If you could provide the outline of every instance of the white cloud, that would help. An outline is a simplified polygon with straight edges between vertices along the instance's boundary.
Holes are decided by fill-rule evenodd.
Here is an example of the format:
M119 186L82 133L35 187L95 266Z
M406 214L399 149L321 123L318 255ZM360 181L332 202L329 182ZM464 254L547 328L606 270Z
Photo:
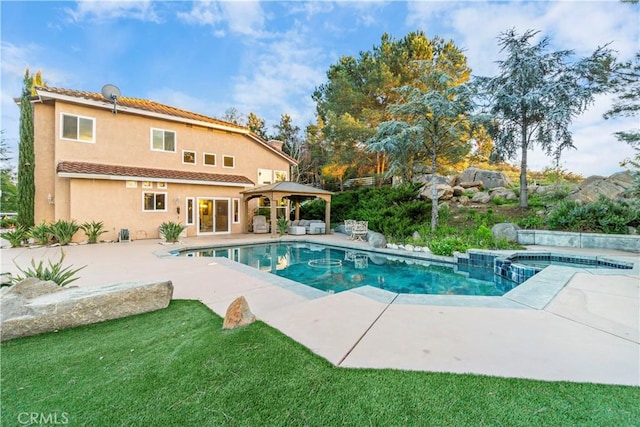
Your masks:
M251 111L264 118L270 125L278 122L281 114L285 113L290 114L296 125L304 127L308 121L312 121L315 108L310 96L316 86L324 80L324 66L319 64L323 57L319 48L310 45L309 41L301 30L292 30L273 41L260 43L252 54L251 64L235 78L234 91L234 100L239 110L247 113Z
M230 33L257 37L263 37L267 36L264 29L265 25L265 13L259 2L245 1L239 1L235 2L227 1L220 2L216 1L195 1L192 8L188 13L182 12L178 12L177 17L186 23L190 24L208 26L212 27L216 36L222 36L226 35L226 28Z
M161 21L154 7L152 0L137 0L133 1L107 0L85 0L77 2L75 9L71 8L66 8L65 10L72 21L77 22L87 19L104 20L112 20L125 18L158 23Z
M178 12L177 17L186 23L191 24L214 26L214 27L224 21L223 12L219 3L211 1L195 1L192 8L188 13L182 12Z

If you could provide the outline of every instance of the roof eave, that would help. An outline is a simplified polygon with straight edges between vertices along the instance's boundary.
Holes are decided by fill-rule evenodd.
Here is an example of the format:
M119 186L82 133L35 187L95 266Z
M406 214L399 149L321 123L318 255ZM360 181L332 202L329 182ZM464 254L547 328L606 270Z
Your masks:
M209 185L233 187L241 187L245 188L253 186L253 183L244 183L220 181L194 180L171 178L155 178L135 176L101 174L66 172L57 172L57 176L65 178L90 179L124 181L138 181L161 182L181 184Z

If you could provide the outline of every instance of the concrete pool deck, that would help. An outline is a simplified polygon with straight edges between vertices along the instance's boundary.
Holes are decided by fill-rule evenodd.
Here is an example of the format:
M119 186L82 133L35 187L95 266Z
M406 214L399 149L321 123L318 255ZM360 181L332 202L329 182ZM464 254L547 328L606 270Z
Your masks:
M174 285L174 299L198 299L222 317L229 304L239 296L244 296L258 318L338 366L360 368L384 368L476 374L555 381L589 382L640 386L640 278L638 272L639 255L633 253L585 249L532 247L532 249L595 255L605 255L636 263L633 270L594 270L578 269L571 273L568 283L540 309L503 297L451 297L413 298L371 288L354 290L328 295L309 287L220 258L162 257L162 252L187 246L246 243L258 240L252 235L184 238L184 245L164 245L154 239L120 243L107 243L64 247L65 265L86 266L79 274L80 278L74 285L92 287L108 283L128 281L171 280ZM49 258L57 261L61 248L3 248L0 252L3 272L18 272L15 263L26 267L32 259ZM358 245L363 249L371 249L366 243L353 243L341 234L301 236L299 240L339 245ZM259 240L276 241L261 235Z

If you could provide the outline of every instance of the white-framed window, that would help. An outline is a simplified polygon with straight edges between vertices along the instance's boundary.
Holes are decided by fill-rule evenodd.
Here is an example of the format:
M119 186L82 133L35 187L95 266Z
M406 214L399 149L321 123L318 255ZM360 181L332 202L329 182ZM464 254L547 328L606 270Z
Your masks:
M184 150L182 152L182 163L185 164L196 164L196 152L192 151Z
M138 182L133 180L127 180L126 183L126 188L137 188L138 186Z
M168 130L158 129L151 128L151 150L156 151L176 152L176 132Z
M285 171L274 170L274 181L277 182L286 181L287 179L287 172Z
M153 188L153 183L150 181L143 181L142 184L142 188L145 189L149 189Z
M142 203L142 208L144 212L167 212L167 193L163 192L143 192Z
M188 225L193 225L195 221L194 218L195 218L194 205L194 198L190 197L185 199L186 203L185 224Z
M166 189L168 188L168 184L165 182L157 182L157 188L160 189Z
M240 199L238 198L233 198L232 201L232 222L235 224L240 223Z
M203 164L207 166L216 166L216 155L212 153L203 153Z
M95 119L90 117L86 117L63 113L61 115L61 139L71 140L75 141L91 143L95 143Z
M268 169L258 169L258 185L267 185L272 183L272 170Z
M235 157L233 156L223 156L223 168L234 168L235 166Z

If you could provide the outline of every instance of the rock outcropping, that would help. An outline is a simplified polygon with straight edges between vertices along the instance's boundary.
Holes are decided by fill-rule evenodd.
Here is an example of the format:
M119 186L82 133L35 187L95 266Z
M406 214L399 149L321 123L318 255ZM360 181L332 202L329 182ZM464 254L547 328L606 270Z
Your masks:
M80 326L157 310L167 307L173 294L173 286L171 281L159 282L139 282L110 284L94 288L60 287L52 282L44 282L31 277L1 291L0 298L0 341Z
M568 195L568 199L580 201L584 203L596 202L601 196L614 200L624 197L628 190L632 188L633 184L633 178L630 172L617 172L608 177L596 176L591 176L586 179L573 191Z

